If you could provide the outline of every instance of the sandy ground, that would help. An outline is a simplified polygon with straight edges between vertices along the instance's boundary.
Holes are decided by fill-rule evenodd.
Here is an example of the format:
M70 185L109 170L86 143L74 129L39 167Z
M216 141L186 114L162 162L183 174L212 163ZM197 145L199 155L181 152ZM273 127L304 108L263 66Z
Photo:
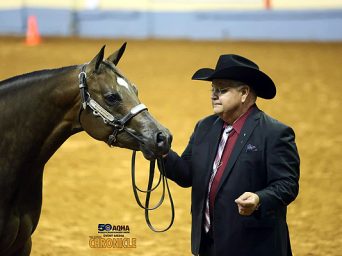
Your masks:
M126 76L138 86L140 99L157 119L172 131L174 136L173 149L181 154L197 120L211 113L209 98L209 84L189 80L194 71L202 67L214 66L219 55L223 53L237 53L255 60L276 82L278 89L277 98L271 101L259 100L257 105L269 114L293 127L296 132L301 161L300 195L288 209L288 220L294 255L303 256L323 255L342 255L342 202L339 197L342 191L342 171L341 158L342 128L341 119L342 43L201 42L183 41L144 41L128 40L127 50L119 66ZM129 150L108 147L104 143L93 140L83 132L70 138L49 161L45 168L43 209L39 225L33 236L32 256L63 255L67 256L86 255L190 255L190 190L181 188L172 183L171 188L176 206L176 217L174 225L170 231L161 234L151 232L145 223L143 210L135 203L131 187L130 164L131 154ZM27 47L21 38L0 38L0 79L36 70L83 63L91 60L103 44L107 45L107 56L118 48L124 40L45 39L39 47ZM100 223L116 225L128 225L131 231L125 238L136 239L136 248L126 249L94 249L89 246L90 236L97 236L97 228ZM152 214L152 220L160 227L167 225L170 216L168 203L162 209ZM138 162L138 184L145 187L148 164L140 155Z

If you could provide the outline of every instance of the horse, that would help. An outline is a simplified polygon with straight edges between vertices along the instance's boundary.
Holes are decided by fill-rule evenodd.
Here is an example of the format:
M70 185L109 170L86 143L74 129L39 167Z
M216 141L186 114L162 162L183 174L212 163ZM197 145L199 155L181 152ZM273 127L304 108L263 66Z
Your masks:
M125 50L126 42L118 50L104 60L105 45L89 63L48 70L41 70L7 79L0 82L0 219L0 256L25 256L30 255L32 244L31 236L37 227L41 212L42 200L42 177L45 164L62 144L73 134L84 131L97 140L104 141L111 147L121 147L136 151L141 151L146 159L153 160L160 157L170 150L172 137L169 131L150 115L146 106L139 101L137 87L127 79L119 69L117 65Z

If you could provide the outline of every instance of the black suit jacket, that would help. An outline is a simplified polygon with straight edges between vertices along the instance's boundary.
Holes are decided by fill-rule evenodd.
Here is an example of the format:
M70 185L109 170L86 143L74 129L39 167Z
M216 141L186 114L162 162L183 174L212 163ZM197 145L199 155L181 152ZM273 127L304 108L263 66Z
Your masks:
M296 198L299 188L299 158L295 142L295 135L291 128L277 121L255 107L248 117L237 140L219 185L214 206L212 224L216 255L243 256L255 255L270 256L284 256L292 255L286 218L286 206ZM223 122L219 117L212 115L198 122L187 146L181 157L171 150L165 161L167 176L182 187L192 187L191 209L192 215L192 253L196 255L199 253L202 231L204 209L212 167L221 134ZM245 192L256 192L260 198L261 206L250 216L239 216L237 204L233 201Z

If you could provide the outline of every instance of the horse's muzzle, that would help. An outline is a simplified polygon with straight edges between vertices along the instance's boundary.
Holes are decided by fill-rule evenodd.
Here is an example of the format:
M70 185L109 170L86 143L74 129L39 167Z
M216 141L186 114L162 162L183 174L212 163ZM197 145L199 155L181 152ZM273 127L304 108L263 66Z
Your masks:
M159 150L164 154L168 152L170 150L172 141L172 136L169 132L161 131L156 134L156 143L158 150Z
M156 132L153 137L153 140L148 143L143 143L145 144L141 145L141 150L144 155L145 159L152 160L162 156L163 155L169 152L170 148L171 148L172 136L168 131L163 129Z

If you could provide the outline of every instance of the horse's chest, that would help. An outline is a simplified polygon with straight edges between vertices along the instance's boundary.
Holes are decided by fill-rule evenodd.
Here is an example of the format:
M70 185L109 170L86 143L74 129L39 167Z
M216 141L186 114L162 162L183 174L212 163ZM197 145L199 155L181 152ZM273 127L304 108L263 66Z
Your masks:
M11 255L21 249L27 242L29 240L34 229L38 220L36 220L32 215L28 214L23 214L19 216L16 214L11 214L6 220L3 224L0 230L1 231L0 240L0 255Z
M8 202L2 202L2 206L0 208L0 255L10 255L17 250L19 250L30 238L37 225L40 216L42 199L41 198L41 188L32 190L20 188L9 197L12 199L10 204Z

